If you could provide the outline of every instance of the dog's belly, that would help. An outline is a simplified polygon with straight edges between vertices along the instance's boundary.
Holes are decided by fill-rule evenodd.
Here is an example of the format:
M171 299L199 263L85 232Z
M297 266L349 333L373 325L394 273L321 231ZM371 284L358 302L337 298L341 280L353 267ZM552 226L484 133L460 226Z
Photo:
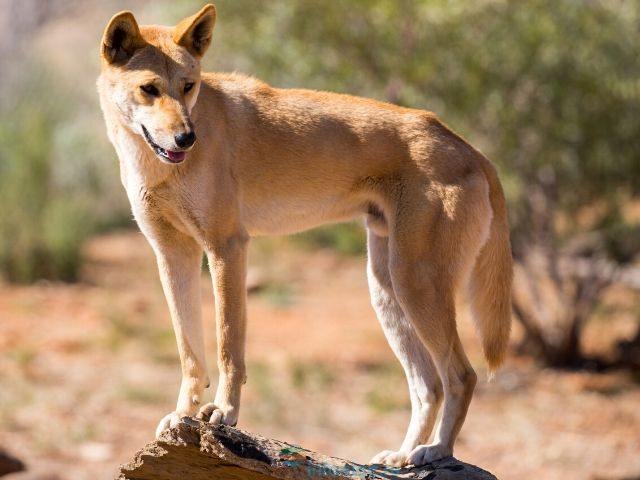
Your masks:
M342 198L335 198L325 198L321 202L290 199L282 200L274 200L266 199L258 205L245 205L243 209L243 224L251 236L290 234L310 229L324 224L349 220L362 213L362 207Z

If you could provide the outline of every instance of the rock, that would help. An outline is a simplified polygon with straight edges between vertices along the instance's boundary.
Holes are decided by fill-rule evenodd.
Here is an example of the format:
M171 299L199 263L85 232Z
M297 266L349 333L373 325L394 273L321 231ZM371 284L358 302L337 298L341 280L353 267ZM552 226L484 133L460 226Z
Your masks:
M191 480L233 479L260 480L276 479L283 480L306 480L311 479L336 480L386 480L401 479L424 480L497 480L495 476L479 468L450 457L420 468L391 468L378 465L363 465L310 451L300 447L226 426L214 426L186 417L178 426L163 433L159 440L150 443L134 455L133 460L120 468L119 480L170 480L187 478Z

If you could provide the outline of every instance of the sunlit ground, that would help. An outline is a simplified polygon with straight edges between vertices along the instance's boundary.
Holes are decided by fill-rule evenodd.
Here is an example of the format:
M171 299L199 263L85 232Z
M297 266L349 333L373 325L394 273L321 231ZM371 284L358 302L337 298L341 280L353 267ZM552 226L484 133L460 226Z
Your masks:
M157 421L173 407L179 384L179 365L173 335L150 249L139 233L125 232L94 239L87 249L81 285L41 284L31 287L4 286L0 290L0 443L35 469L58 473L62 479L112 478L117 467L151 439ZM408 421L409 405L403 374L386 343L369 305L363 258L343 257L327 251L303 252L286 241L269 240L256 243L251 254L248 348L248 382L245 388L239 426L326 453L364 462L380 450L399 446ZM492 471L500 478L538 479L595 478L627 478L640 473L640 388L626 373L594 374L540 370L529 361L512 356L492 383L485 382L484 367L470 321L462 319L459 326L471 360L482 377L458 443L455 455ZM605 349L615 336L633 328L633 315L624 308L615 322L603 326L595 322L586 338L593 349ZM209 362L215 386L215 347L213 301L208 278L203 275L203 295ZM624 306L628 299L611 294L617 304Z

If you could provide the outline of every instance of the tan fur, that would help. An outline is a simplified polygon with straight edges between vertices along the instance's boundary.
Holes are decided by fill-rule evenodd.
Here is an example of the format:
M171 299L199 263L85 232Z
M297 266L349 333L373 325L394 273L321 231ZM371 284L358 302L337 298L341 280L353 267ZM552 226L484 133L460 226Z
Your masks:
M317 91L275 89L255 79L239 75L200 73L199 61L210 42L217 11L210 4L175 27L138 26L130 11L115 15L105 30L98 88L108 133L120 159L121 174L136 220L157 255L160 274L174 324L182 365L183 378L176 410L162 420L157 432L176 424L182 416L198 414L215 423L235 424L238 417L241 387L245 380L244 347L246 317L245 286L247 240L254 235L292 233L325 223L365 216L369 232L369 279L372 302L387 337L407 374L412 400L412 418L406 438L399 450L381 452L373 460L393 465L422 464L451 454L477 379L465 355L456 330L455 298L470 279L473 306L489 367L496 368L504 358L510 323L511 258L504 198L494 167L477 151L443 125L434 114L355 97ZM216 300L219 382L213 404L202 405L207 378L198 295L199 268L202 252L208 255ZM179 149L173 137L194 128L198 139L191 149ZM432 443L428 443L443 398L444 412ZM185 155L180 151L189 151L181 164L171 164L166 155ZM159 95L151 96L140 88L152 84ZM195 82L190 92L184 92L189 82ZM147 143L143 124L153 144Z

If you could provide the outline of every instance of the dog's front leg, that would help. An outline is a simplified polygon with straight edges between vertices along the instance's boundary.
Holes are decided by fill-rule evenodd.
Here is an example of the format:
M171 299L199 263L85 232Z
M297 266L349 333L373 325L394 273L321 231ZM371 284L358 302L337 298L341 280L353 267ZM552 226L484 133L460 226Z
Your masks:
M201 301L200 282L202 258L202 249L193 239L168 227L149 239L155 252L162 284L169 308L176 337L181 364L182 378L179 395L175 411L163 417L156 430L156 436L160 435L164 430L177 424L183 416L195 416L200 406L204 390L208 383L204 350L201 316Z
M245 285L248 238L243 234L236 234L223 239L216 239L208 249L207 253L213 282L216 308L219 379L214 403L205 405L197 416L204 419L208 418L210 423L216 424L235 425L238 419L241 389L246 380L246 374L244 358L246 322L246 289Z

